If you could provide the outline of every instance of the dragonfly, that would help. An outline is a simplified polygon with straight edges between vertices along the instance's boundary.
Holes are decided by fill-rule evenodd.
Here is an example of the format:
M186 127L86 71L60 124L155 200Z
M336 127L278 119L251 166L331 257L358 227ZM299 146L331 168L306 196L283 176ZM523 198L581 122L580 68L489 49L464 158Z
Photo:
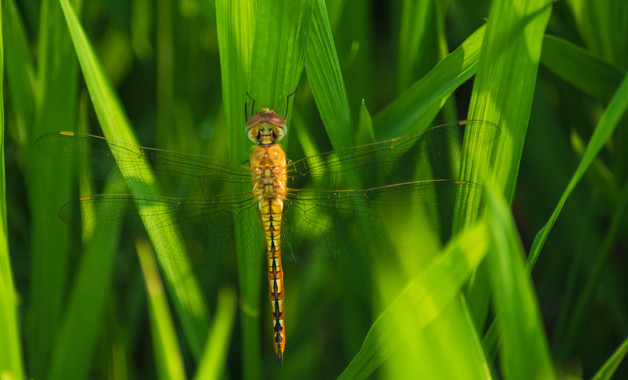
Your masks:
M286 338L284 277L282 260L330 260L373 251L385 246L389 238L383 226L395 222L397 216L410 214L420 209L444 229L451 227L455 216L454 206L461 197L469 197L481 191L480 185L455 178L461 158L460 144L463 133L480 128L495 134L498 128L488 122L464 121L437 126L396 138L328 152L290 161L279 143L287 133L286 120L270 108L263 108L250 115L246 123L246 136L254 143L248 165L212 157L137 146L92 135L73 132L53 132L39 137L37 145L55 158L95 177L130 185L142 176L132 174L148 170L155 174L158 182L144 194L97 194L81 198L63 207L60 213L63 219L69 219L70 209L75 206L125 210L128 215L158 217L159 222L145 229L168 225L178 225L190 252L199 250L198 254L167 251L165 247L156 247L156 253L175 259L190 260L206 256L233 259L236 239L244 239L260 254L236 257L239 265L259 263L266 252L273 342L278 364L283 364ZM82 225L96 226L98 215L84 213ZM470 205L468 212L477 211L479 205Z

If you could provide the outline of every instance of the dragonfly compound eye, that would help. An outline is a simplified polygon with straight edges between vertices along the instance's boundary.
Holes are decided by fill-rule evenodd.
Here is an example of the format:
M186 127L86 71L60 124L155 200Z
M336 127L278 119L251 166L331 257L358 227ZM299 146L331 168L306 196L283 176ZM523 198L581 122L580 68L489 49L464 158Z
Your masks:
M267 108L263 108L246 122L247 134L251 141L262 144L270 144L280 141L285 136L286 130L285 120L281 116L277 115L274 111Z

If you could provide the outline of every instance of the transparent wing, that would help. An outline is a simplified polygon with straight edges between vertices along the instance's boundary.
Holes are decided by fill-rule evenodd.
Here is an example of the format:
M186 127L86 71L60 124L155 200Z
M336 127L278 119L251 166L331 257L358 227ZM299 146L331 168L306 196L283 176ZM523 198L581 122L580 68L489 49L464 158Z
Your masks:
M395 231L407 223L434 230L444 243L449 237L455 218L464 218L464 215L455 215L454 208L457 201L468 199L479 199L470 196L482 191L480 186L470 182L455 180L426 180L379 187L362 190L300 190L292 191L286 204L284 230L282 235L283 255L305 261L320 261L335 260L358 255L385 252L390 246L389 231ZM481 205L475 204L468 208L467 213L476 213Z
M127 183L119 171L116 159L124 166L127 177L133 180L135 174L151 169L155 174L160 186L161 194L154 193L150 195L179 196L201 196L218 193L225 184L251 184L252 173L249 167L221 159L198 155L148 148L111 140L97 136L72 132L53 132L41 136L35 144L46 153L63 164L75 167L95 178L112 181L123 185Z
M485 128L496 135L500 131L490 123L465 121L431 128L423 132L366 145L321 154L301 159L287 166L289 192L286 198L282 234L283 253L287 258L327 260L368 252L373 248L386 245L388 235L382 226L391 220L421 215L433 227L446 234L453 221L452 207L461 193L480 191L477 185L463 181L432 179L437 178L454 178L458 171L461 137L468 128ZM117 182L125 182L118 170L114 154L133 175L133 171L153 170L160 183L161 193L141 195L96 195L71 203L60 212L67 221L74 208L123 208L128 219L138 227L142 227L141 217L157 218L160 224L177 225L182 234L191 257L179 257L173 252L172 258L197 261L216 258L234 262L235 239L245 239L261 253L238 264L256 263L263 259L264 238L258 209L250 191L252 174L250 168L221 159L142 147L108 140L101 137L67 132L44 134L36 144L63 163L74 166L95 177L105 179L113 177ZM97 215L82 213L83 223L87 228L95 225ZM139 217L134 205L143 205L141 213Z
M492 123L480 121L461 121L429 128L424 131L413 133L397 138L320 154L295 161L287 166L287 170L289 181L288 186L297 189L306 187L316 189L332 190L337 189L366 189L391 184L443 178L456 178L461 160L461 142L464 134L472 129L482 129L490 136L496 137L500 130Z
M172 259L190 261L197 265L216 260L241 265L257 264L264 259L264 236L257 203L250 192L210 197L189 197L183 198L121 194L100 194L82 198L65 205L59 212L61 219L70 223L79 211L83 229L91 230L98 224L99 228L105 228L113 224L102 218L118 218L111 212L124 213L126 223L130 224L131 230L154 229L162 232L170 230L162 226L175 226L181 234L186 246L172 252L166 252L163 247L159 247L158 252L165 252L161 255ZM245 258L235 256L235 239L244 239L255 248L255 254ZM151 218L156 222L147 226L142 221L146 218ZM165 240L171 240L169 236L165 236Z

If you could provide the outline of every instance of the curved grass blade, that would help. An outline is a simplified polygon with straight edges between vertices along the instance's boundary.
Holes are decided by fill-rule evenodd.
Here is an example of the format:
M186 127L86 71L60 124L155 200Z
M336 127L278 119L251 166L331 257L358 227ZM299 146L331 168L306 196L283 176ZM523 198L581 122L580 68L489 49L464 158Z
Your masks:
M6 75L10 92L18 122L19 138L20 142L24 143L29 140L29 130L35 111L35 88L34 78L35 72L30 54L25 30L14 0L9 0L4 3L6 11L2 28L3 35L6 46Z
M494 178L504 190L508 200L512 199L533 98L544 33L551 13L552 0L535 0L533 1L493 2L491 8L477 73L472 94L468 118L472 120L486 120L500 126L502 132L497 154ZM481 183L479 179L487 173L490 166L490 155L474 153L476 159L463 169L461 178ZM480 139L471 133L465 141L465 148L471 150ZM483 134L482 130L475 133Z
M564 205L574 189L617 126L620 120L628 107L628 75L626 75L606 109L599 122L593 134L582 159L560 199L550 218L537 234L534 240L530 253L527 265L528 270L531 271L534 266L547 239Z
M183 364L171 315L168 307L168 303L154 258L146 241L138 241L136 245L139 260L148 294L149 312L154 349L154 353L158 376L163 380L173 379L174 380L181 380L185 379Z
M237 295L233 289L229 288L224 288L219 291L215 317L209 333L205 348L204 353L199 362L199 367L194 379L200 380L215 379L219 379L226 362L226 356L233 327L237 303Z
M601 60L591 52L580 47L568 41L558 37L550 35L545 35L543 42L543 48L541 58L541 63L569 83L588 94L595 97L601 101L605 102L610 100L622 78L621 73L616 69L607 63Z
M341 68L335 46L325 3L323 0L313 0L314 2L309 42L305 64L308 78L318 110L332 145L335 149L344 148L354 145L352 129L352 122L348 99Z
M470 276L489 251L487 228L484 224L479 224L460 234L445 248L443 255L438 257L424 272L411 281L403 291L379 317L371 327L359 352L339 377L340 379L366 378L399 348L405 336L419 332L440 316L443 311L456 297Z
M538 304L532 283L524 267L524 253L508 205L493 189L486 189L487 209L487 216L489 223L491 248L487 262L491 280L493 300L497 324L501 338L500 359L503 377L509 379L553 379L555 376Z
M29 208L33 210L30 229L30 276L29 301L25 332L27 355L29 359L29 376L40 378L46 375L65 301L70 263L70 240L67 226L57 220L57 208L71 197L71 170L57 165L36 152L33 146L33 138L28 138L25 150L30 158L27 162L26 173ZM77 62L59 3L55 1L43 1L39 17L36 83L32 85L35 91L32 95L35 108L28 136L37 136L55 129L75 124L77 97ZM28 121L31 117L25 116L23 120Z
M109 138L136 144L135 138L117 97L103 73L100 65L70 5L67 0L61 0L61 4L93 104L103 132ZM165 275L170 294L183 325L183 329L189 346L195 356L199 356L208 327L207 311L203 296L188 264L182 261L174 262L168 261L164 256L160 256L160 263ZM173 252L184 250L184 244L176 227L171 225L158 227L159 221L155 218L144 218L143 222L148 226L155 226L155 228L148 228L150 237L156 246L164 247ZM129 183L132 192L140 194L154 192L155 182L151 171L145 170L140 173L135 173L134 181ZM128 176L123 163L118 163L123 176Z
M64 316L59 328L47 378L52 380L56 379L83 378L88 376L98 336L102 332L105 316L105 309L106 303L110 296L116 250L120 241L123 211L121 205L112 208L94 207L81 210L84 217L92 213L97 221L88 238L78 266L68 299ZM110 184L105 190L111 189Z
M595 380L608 380L612 379L618 366L619 366L624 358L628 352L628 339L627 337L608 360L604 364L592 379Z
M13 278L9 255L7 218L6 209L5 156L5 146L4 109L4 47L3 42L4 38L0 38L0 86L0 203L0 335L3 341L0 350L0 371L4 376L17 379L25 378L22 367L22 349L20 339L16 293L13 282ZM2 10L0 6L0 31L2 31Z
M476 73L486 26L481 26L457 48L440 62L428 73L383 110L374 116L373 121L375 133L378 138L388 138L401 135L413 130L421 130L426 128L430 125L449 97L457 88ZM486 120L478 117L476 120Z
M275 110L278 115L290 117L287 97L295 91L304 67L306 50L308 46L308 37L312 15L312 0L305 0L281 2L263 0L257 3L255 38L252 54L251 76L249 86L249 94L255 101L256 108L267 107ZM250 109L249 114L254 113L258 109ZM241 133L240 140L245 135Z
M552 0L519 1L509 2L492 2L482 48L477 74L475 79L469 109L468 118L474 120L484 120L498 125L501 131L499 139L494 146L495 156L486 144L485 131L478 129L465 136L463 148L470 160L463 162L460 178L484 185L486 180L497 184L506 196L507 202L511 202L515 187L533 98L544 33L551 13ZM488 278L485 274L486 267L480 267L480 273L468 289L469 308L473 311L475 323L483 323L488 311L489 304L486 292Z

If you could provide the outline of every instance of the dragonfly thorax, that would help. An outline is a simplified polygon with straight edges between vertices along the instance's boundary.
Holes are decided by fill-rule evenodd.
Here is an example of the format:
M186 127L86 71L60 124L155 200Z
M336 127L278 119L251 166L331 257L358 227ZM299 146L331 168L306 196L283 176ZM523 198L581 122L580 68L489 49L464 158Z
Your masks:
M253 171L253 191L255 198L259 201L270 199L277 199L282 200L286 197L287 187L286 160L285 153L280 145L271 144L269 145L259 145L254 147L250 157L251 167Z
M268 108L263 108L254 115L250 117L246 124L247 134L250 140L261 145L267 145L275 143L281 140L285 136L286 130L286 124L284 118L278 115L272 110Z

